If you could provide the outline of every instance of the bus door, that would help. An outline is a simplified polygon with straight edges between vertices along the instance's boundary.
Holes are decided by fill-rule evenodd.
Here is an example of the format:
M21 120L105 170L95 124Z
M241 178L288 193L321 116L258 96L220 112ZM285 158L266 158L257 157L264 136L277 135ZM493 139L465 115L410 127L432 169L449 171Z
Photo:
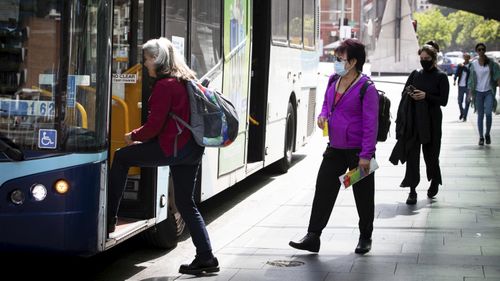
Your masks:
M154 18L150 13L146 6L154 5L157 1L121 0L114 0L113 12L112 60L111 65L112 87L110 141L110 165L116 150L125 146L124 135L134 129L139 127L145 122L147 115L147 100L150 93L144 90L148 81L142 66L142 45L145 41L144 30L149 23L148 19ZM119 239L133 231L137 231L137 228L145 228L151 225L147 220L156 217L156 193L155 189L157 182L156 169L130 167L125 190L118 214L118 222L115 233L109 236ZM161 174L165 174L162 185L164 191L159 193L166 197L168 182L168 169L161 169Z
M239 125L238 136L234 142L226 148L220 149L218 157L219 168L218 171L218 177L228 174L244 166L247 161L245 158L245 152L248 152L247 145L247 131L249 94L249 85L250 71L251 65L250 58L251 39L250 34L251 0L232 0L228 1L224 1L223 9L224 21L224 45L223 92L234 104L240 120Z
M249 140L247 158L248 163L258 163L264 161L265 134L267 121L266 114L267 113L269 65L271 13L271 2L263 0L254 0L252 10L252 49L251 68L250 99L249 122Z

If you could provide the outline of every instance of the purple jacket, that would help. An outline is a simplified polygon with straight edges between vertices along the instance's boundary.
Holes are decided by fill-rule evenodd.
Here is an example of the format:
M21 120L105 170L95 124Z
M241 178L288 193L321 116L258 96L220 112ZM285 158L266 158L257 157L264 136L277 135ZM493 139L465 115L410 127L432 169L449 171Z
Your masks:
M377 136L378 124L379 100L377 90L373 84L369 86L362 101L359 94L362 86L369 78L363 74L360 79L346 92L343 95L338 102L333 112L331 112L335 96L337 80L332 83L326 90L322 110L318 117L323 117L328 118L328 127L330 146L334 148L347 149L360 148L361 150L359 157L365 159L370 159L374 156Z

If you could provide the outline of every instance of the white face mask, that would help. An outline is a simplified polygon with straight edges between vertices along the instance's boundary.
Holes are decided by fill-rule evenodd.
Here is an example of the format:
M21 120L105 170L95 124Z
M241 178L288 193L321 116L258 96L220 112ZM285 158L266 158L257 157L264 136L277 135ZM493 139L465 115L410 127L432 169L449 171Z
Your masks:
M344 61L335 61L334 63L334 67L335 73L341 76L345 76L348 72L349 71L345 69L345 65L347 63Z

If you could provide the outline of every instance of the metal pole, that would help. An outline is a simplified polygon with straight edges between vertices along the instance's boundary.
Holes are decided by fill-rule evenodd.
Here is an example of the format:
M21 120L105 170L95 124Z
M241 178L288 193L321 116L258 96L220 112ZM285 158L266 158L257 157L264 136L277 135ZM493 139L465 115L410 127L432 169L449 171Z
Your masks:
M341 0L341 14L340 23L339 32L341 32L343 31L342 27L344 26L345 8L345 0ZM341 36L340 37L339 35L340 39L344 39L343 35L344 34L340 33Z

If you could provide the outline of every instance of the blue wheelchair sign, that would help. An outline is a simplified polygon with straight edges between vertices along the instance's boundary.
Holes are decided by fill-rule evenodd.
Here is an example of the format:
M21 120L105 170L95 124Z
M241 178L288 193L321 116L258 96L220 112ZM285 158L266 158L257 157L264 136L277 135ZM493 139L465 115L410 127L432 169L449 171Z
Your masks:
M39 148L50 149L56 149L57 145L57 130L51 129L41 129L39 130L38 141L38 146Z

